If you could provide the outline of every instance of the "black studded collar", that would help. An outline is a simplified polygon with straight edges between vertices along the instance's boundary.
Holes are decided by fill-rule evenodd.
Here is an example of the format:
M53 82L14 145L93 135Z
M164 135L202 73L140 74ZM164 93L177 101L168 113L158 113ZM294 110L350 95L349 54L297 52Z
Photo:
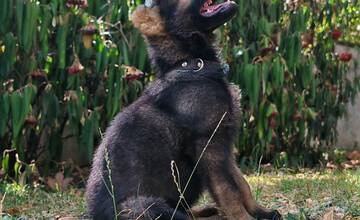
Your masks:
M222 63L214 61L204 60L200 58L196 58L194 59L186 60L182 61L175 65L176 67L171 71L183 71L190 72L195 74L197 73L201 74L212 73L216 72L221 74L222 77L227 76L229 72L229 65L226 63Z

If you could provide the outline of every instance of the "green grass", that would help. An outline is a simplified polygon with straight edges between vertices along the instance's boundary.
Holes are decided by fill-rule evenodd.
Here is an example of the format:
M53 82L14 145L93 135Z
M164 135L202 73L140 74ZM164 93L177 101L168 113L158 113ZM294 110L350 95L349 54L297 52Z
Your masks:
M283 173L281 172L264 174L259 176L253 175L247 178L252 186L254 194L257 199L261 204L270 208L277 208L288 219L306 219L307 216L311 219L323 219L324 214L332 212L334 219L360 219L360 169L353 171L322 171L320 172L310 171L294 174Z
M300 220L308 218L313 219L323 219L324 214L333 214L334 219L360 219L360 169L351 171L322 171L318 172L309 170L293 174L287 171L279 171L258 175L254 174L246 177L252 187L254 195L261 204L269 208L276 208L285 216L285 220ZM0 191L3 196L6 191L2 212L6 213L3 219L16 219L16 217L24 217L21 219L53 219L61 217L73 217L73 219L84 219L85 207L84 195L83 190L73 189L63 192L51 192L47 191L42 187L24 187L14 184L1 184ZM200 203L209 202L209 197L204 195Z
M2 184L0 187L0 191L3 197L5 192L6 192L2 207L3 219L19 219L18 217L22 217L20 219L57 219L63 217L73 217L77 219L83 218L84 214L85 206L84 194L83 190L72 189L65 192L50 192L40 187L36 188L32 187L21 186L14 184Z

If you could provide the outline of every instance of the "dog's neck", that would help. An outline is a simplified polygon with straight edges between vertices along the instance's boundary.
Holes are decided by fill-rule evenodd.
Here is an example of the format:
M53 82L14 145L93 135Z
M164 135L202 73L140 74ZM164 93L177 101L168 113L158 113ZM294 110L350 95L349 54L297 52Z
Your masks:
M146 39L149 46L149 54L152 64L157 71L159 76L164 76L168 71L172 69L178 64L182 62L197 58L200 58L204 60L215 61L219 61L216 48L213 44L212 37L203 35L199 33L192 33L187 35L171 35L171 34L159 37L147 37Z
M162 77L170 70L176 67L177 64L183 61L199 58L211 61L220 62L217 49L214 45L214 38L212 33L206 34L199 32L193 32L181 33L174 31L173 33L166 30L164 20L160 17L159 8L151 8L139 7L134 12L132 16L133 23L143 35L147 41L149 54L153 67L156 69L158 77Z

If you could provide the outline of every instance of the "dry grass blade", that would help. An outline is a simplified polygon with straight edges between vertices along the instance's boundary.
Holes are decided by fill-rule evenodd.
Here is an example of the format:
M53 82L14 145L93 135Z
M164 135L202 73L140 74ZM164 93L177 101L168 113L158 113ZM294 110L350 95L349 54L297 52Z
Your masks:
M0 219L2 219L2 216L4 212L3 211L3 206L6 195L6 191L2 197L1 201L0 202Z
M228 113L229 112L225 112L218 123L212 134L208 140L201 153L192 171L182 192L183 193L180 193L179 199L172 215L171 220L173 220L174 217L178 209L180 204L181 204L182 198L185 193L188 186L195 172L197 167L198 167L199 163L203 156L205 152L219 128L225 117Z
M145 213L156 203L153 203L147 207L135 220L139 220L141 217L145 215Z
M188 216L192 218L193 219L195 219L195 217L192 212L191 209L190 205L189 205L184 196L181 189L181 183L179 170L177 166L175 161L171 161L171 168L173 179L175 183L181 199L181 204L184 209L190 211L187 211Z

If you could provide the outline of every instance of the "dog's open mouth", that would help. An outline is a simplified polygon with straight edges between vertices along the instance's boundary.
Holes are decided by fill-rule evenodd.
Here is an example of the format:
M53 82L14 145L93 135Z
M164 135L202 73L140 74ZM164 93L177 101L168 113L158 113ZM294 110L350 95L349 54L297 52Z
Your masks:
M234 3L233 1L229 0L225 0L225 2L216 4L216 3L213 2L213 0L206 0L204 4L202 6L200 10L200 14L205 17L210 17L215 15L220 12L224 12L231 7Z

